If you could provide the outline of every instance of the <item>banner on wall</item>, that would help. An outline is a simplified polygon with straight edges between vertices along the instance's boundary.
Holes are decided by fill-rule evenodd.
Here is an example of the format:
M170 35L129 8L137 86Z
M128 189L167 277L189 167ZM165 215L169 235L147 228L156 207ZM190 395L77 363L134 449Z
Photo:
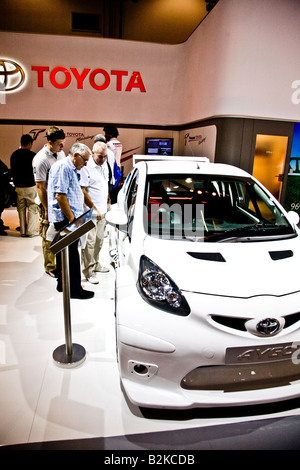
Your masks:
M292 145L287 183L285 199L284 206L287 211L291 210L296 211L300 216L300 123L295 123L294 130Z
M177 55L176 49L159 48L156 44L96 38L0 32L1 51L0 62L0 119L10 119L61 122L96 123L98 122L136 124L142 123L164 125L172 115L176 125L181 103L173 98L177 82L170 84L170 77L176 76L178 67L176 59Z
M43 88L48 84L57 89L63 89L68 88L73 81L78 90L88 86L98 91L106 90L110 85L117 91L123 91L130 92L135 88L142 92L147 92L140 72L136 71L130 72L127 70L112 70L108 71L102 68L85 68L81 72L75 67L68 68L59 66L52 69L48 66L44 66L30 65L29 71L25 70L24 66L17 62L7 58L0 58L0 90L2 97L11 92L21 91L26 82L31 81L33 87Z
M183 148L183 155L189 156L206 157L212 162L213 162L215 158L215 154L216 138L217 130L215 124L210 126L200 127L187 130L181 132L181 140L182 138L184 143Z

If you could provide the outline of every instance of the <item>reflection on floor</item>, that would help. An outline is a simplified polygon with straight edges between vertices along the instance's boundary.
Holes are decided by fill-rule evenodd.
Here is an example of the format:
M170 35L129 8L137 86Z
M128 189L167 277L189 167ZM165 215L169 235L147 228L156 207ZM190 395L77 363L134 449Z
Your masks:
M10 228L6 237L0 237L0 414L0 442L2 450L23 448L30 449L145 449L191 450L199 449L300 449L300 401L266 406L219 410L159 411L139 409L129 404L123 394L120 386L115 351L114 306L114 271L98 275L100 284L85 287L95 291L95 298L88 300L71 299L72 340L86 349L86 359L80 366L70 369L58 367L52 358L53 350L65 343L62 296L56 290L56 282L44 273L40 238L22 238L15 229L18 223L15 209L5 210L2 219ZM106 238L102 255L102 264L109 266Z

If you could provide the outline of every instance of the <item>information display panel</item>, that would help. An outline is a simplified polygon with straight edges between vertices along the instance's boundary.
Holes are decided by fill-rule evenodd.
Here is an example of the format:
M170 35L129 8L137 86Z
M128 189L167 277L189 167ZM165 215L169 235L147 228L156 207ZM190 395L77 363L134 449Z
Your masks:
M72 221L61 228L56 234L50 246L51 251L56 254L79 238L90 230L95 226L94 222L91 220L92 210L90 209L77 218Z

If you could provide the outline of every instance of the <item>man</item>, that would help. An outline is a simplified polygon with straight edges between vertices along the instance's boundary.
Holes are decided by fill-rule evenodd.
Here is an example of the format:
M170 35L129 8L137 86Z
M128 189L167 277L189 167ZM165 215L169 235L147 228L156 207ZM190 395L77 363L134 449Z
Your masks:
M105 133L105 137L107 142L107 147L113 151L117 165L120 167L121 166L122 146L121 142L117 139L117 138L119 134L118 130L115 126L111 125L106 125L103 129Z
M112 170L114 178L114 182L113 187L110 191L110 197L112 204L116 203L117 201L118 188L117 186L121 176L121 166L122 146L121 142L117 138L119 134L118 130L115 126L111 125L106 125L103 129L105 133L105 136L108 149L112 150L115 157L116 164Z
M52 277L57 277L55 257L49 247L51 243L46 238L46 234L49 226L48 215L47 190L49 171L53 164L66 157L63 149L65 141L65 134L63 130L55 126L51 126L46 135L47 139L47 143L35 156L33 160L33 169L37 190L38 196L37 200L40 217L39 233L42 238L42 247L43 251L45 272Z
M110 148L107 147L107 158L106 162L108 169L109 174L108 177L108 189L109 197L110 195L115 183L114 174L115 156L113 152ZM97 134L94 138L94 143L99 142L107 143L105 136L102 134Z
M79 143L75 143L70 149L68 157L59 161L51 167L49 174L48 189L48 210L49 222L54 224L55 229L59 231L66 225L84 213L84 194L81 188L77 172L86 165L90 157L91 151L85 144ZM70 288L70 298L87 299L94 297L94 292L84 290L81 285L81 279L80 258L78 248L79 239L68 246L69 254ZM62 292L61 253L56 256L57 272L57 291Z
M106 163L107 157L107 147L105 143L97 141L93 146L92 155L87 164L80 172L80 184L84 193L86 202L90 201L88 207L95 207L96 214L96 224L94 228L88 232L86 245L82 252L82 269L85 279L92 284L98 284L96 272L109 272L109 269L102 266L99 261L99 256L103 243L106 223L105 219L105 215L107 211L108 189L108 167Z
M21 136L21 144L20 148L13 152L10 159L11 175L14 183L17 196L17 208L20 225L20 233L22 237L33 237L37 235L37 228L38 214L36 202L37 192L33 172L32 162L35 154L31 149L33 144L33 140L30 134L25 134Z

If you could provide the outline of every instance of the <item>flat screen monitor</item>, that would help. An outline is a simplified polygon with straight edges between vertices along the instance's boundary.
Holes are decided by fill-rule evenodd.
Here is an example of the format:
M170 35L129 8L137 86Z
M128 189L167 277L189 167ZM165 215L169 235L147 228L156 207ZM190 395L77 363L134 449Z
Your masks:
M145 154L148 155L153 155L151 156L157 155L172 156L173 154L173 138L154 138L146 137L145 142Z

